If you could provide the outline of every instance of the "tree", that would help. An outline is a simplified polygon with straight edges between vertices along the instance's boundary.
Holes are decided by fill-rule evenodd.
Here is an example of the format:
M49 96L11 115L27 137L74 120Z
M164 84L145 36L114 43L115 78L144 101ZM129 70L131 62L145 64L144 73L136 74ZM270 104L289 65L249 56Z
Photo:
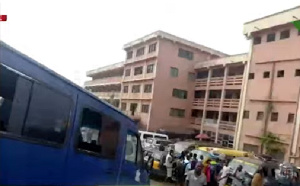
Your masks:
M270 132L268 132L260 138L261 145L265 148L266 154L271 155L275 155L275 154L283 152L283 146L279 137L274 134Z

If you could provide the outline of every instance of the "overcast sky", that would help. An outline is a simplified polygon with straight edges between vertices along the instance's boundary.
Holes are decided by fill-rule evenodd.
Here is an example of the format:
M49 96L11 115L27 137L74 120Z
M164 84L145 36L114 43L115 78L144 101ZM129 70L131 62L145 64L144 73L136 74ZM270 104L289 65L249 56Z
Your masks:
M8 22L0 22L0 38L6 43L80 85L86 80L85 71L125 60L125 53L122 48L124 44L138 38L158 30L162 30L181 37L229 54L248 52L249 44L242 33L243 29L243 23L270 14L294 7L300 4L299 0L226 0L132 0L6 0L1 0L0 14L8 15Z

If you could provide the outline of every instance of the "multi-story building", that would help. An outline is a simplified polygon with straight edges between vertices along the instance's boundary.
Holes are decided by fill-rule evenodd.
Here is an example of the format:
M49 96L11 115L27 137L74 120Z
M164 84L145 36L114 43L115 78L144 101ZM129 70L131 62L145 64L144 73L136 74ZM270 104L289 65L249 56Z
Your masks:
M240 54L227 57L210 60L204 62L200 62L195 65L196 78L195 83L195 87L190 124L196 129L208 135L213 142L218 143L226 147L233 147L240 106L240 96L242 91L242 87L245 74L245 68L247 63L248 55L246 54Z
M194 74L194 65L198 62L205 61L211 59L227 56L226 54L190 41L183 39L161 31L158 31L124 45L124 49L127 55L124 65L124 74L122 80L121 103L120 108L129 115L134 115L140 118L143 128L154 131L162 129L174 132L179 131L183 132L188 125L190 118L191 106L193 97L195 72Z
M118 63L107 66L93 70L88 71L86 74L87 76L92 78L92 80L88 81L86 81L84 87L88 90L92 92L101 99L105 100L111 104L116 107L120 107L120 102L121 82L122 78L124 69L124 62L119 62L121 63Z
M281 138L278 142L282 145L283 149L282 153L277 153L277 157L286 160L290 159L299 164L299 130L300 122L299 101L300 79L300 31L295 28L292 22L300 19L300 6L294 8L245 23L244 26L244 33L251 42L251 47L249 57L250 64L246 71L248 75L245 92L242 96L243 102L241 108L243 112L239 118L239 129L237 133L236 148L253 151L260 153L265 151L261 144L261 137L270 132Z

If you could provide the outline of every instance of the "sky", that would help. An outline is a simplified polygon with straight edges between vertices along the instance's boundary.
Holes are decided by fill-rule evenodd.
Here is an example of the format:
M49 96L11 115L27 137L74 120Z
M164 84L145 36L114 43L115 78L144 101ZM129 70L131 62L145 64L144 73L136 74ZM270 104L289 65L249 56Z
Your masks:
M60 74L80 85L87 81L86 71L125 60L125 53L122 45L158 30L162 30L169 33L221 51L228 54L246 53L249 49L249 43L243 34L243 24L248 21L300 5L300 0L246 0L151 0L26 0L0 0L0 14L7 15L8 21L0 23L0 39L16 49L45 65Z

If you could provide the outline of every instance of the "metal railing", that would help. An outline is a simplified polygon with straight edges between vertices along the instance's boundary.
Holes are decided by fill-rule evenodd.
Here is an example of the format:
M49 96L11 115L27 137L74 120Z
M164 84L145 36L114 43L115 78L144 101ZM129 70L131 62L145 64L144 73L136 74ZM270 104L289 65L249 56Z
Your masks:
M213 77L211 78L210 79L210 86L223 86L224 77Z
M223 130L234 131L235 131L236 126L236 122L227 121L223 121L221 120L219 125L219 129Z
M196 79L195 82L195 87L198 88L206 88L207 84L207 78L203 79Z

